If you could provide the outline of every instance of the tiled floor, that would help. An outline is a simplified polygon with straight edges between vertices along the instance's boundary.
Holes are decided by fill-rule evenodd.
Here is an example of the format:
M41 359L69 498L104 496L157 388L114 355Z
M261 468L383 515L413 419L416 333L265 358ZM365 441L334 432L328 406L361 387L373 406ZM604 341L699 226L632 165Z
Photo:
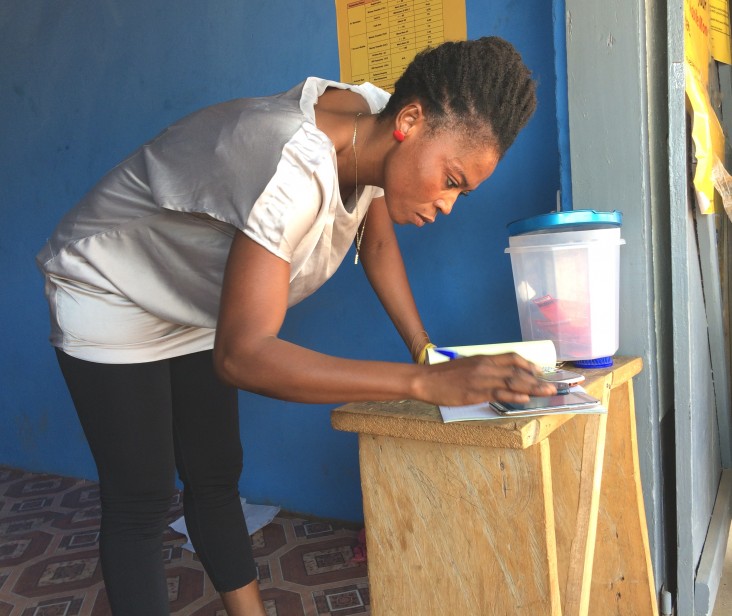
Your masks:
M98 491L96 483L58 476L31 474L15 469L0 466L0 616L106 616L110 614L101 576L97 547L99 514ZM366 565L352 562L353 549L358 543L358 529L280 514L274 521L252 536L262 592L268 616L344 616L370 613ZM204 616L224 616L223 607L195 554L181 548L186 538L169 529L164 544L171 612L177 615ZM182 507L177 498L170 511L170 522L180 517Z

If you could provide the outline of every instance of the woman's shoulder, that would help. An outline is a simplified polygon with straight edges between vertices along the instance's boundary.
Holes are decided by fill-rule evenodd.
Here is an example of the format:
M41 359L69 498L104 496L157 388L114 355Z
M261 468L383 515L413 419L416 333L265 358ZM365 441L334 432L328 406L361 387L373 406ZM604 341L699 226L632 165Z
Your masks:
M360 84L352 84L316 77L308 77L302 84L300 103L301 108L306 115L312 117L314 108L316 104L322 109L330 111L342 111L346 109L375 113L381 110L386 104L390 96L389 93L367 82ZM367 107L363 109L361 101L365 101Z

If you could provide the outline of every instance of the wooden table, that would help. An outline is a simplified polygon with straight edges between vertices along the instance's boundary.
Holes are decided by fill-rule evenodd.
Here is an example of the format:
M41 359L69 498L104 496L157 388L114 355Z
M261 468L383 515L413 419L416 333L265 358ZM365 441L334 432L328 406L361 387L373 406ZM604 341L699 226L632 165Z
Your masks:
M585 389L608 407L608 415L560 415L478 422L442 423L438 407L415 401L354 403L333 410L331 420L335 429L359 433L359 452L367 542L372 616L605 615L657 616L658 612L639 471L632 379L643 368L640 358L616 357L612 368L585 371Z

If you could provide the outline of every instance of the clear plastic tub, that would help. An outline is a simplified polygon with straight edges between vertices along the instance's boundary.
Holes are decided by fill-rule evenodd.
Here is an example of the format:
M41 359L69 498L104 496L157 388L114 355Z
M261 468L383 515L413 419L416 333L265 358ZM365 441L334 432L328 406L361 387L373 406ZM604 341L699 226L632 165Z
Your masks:
M555 343L558 361L577 361L609 358L619 349L619 270L620 246L626 242L620 238L620 224L609 224L570 226L559 224L539 227L523 234L511 236L506 251L511 259L521 330L523 340L551 340Z

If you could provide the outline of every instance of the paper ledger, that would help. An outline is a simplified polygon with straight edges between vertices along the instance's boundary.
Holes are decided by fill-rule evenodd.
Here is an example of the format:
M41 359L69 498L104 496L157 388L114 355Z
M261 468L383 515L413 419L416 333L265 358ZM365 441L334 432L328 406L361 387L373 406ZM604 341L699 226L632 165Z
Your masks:
M557 360L556 351L553 341L548 340L532 341L460 346L441 347L466 357L476 355L494 355L515 352L545 370L555 369ZM429 349L427 353L429 364L435 364L450 360L446 357L433 349Z

